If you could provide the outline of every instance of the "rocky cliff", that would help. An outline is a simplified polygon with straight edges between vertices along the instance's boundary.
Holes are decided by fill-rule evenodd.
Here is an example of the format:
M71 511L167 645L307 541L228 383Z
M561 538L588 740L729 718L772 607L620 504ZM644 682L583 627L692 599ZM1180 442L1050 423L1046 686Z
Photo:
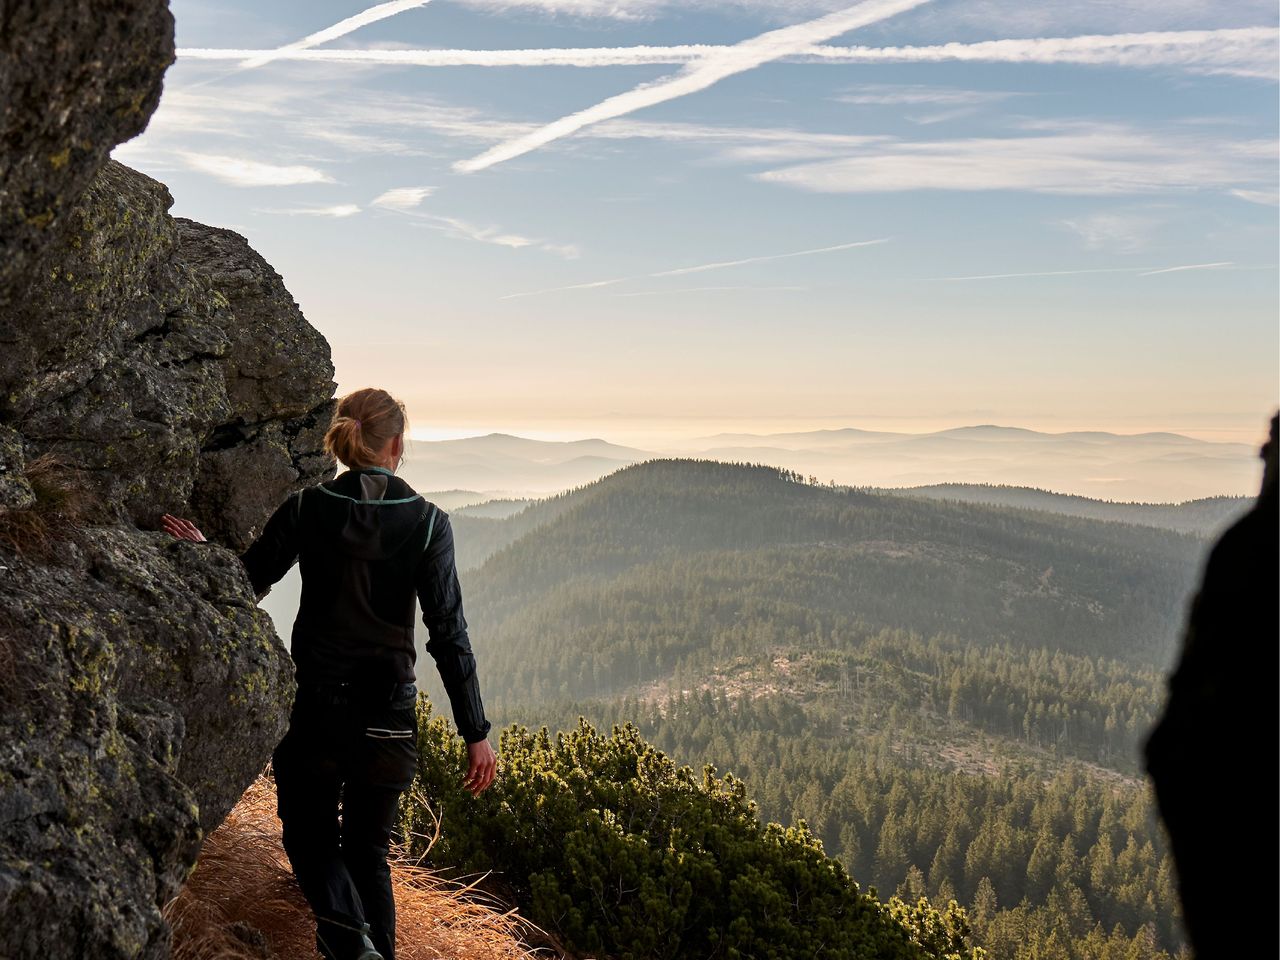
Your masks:
M112 145L139 132L158 100L163 72L172 58L172 22L165 3L148 0L89 2L3 0L0 17L0 958L165 957L169 939L160 911L191 870L203 835L217 825L262 767L286 725L293 680L288 655L256 601L237 556L289 492L333 473L319 445L332 411L333 371L327 343L305 320L277 274L238 234L171 217L166 187L106 158ZM164 511L193 517L211 539L208 545L174 541L156 528Z

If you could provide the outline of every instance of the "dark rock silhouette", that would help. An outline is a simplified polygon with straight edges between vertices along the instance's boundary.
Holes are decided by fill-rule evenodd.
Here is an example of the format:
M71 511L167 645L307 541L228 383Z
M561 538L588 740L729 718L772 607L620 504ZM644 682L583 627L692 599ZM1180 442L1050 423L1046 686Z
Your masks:
M1268 912L1280 892L1275 873L1278 801L1277 760L1280 750L1276 713L1280 626L1277 603L1280 568L1277 550L1277 460L1279 419L1273 417L1264 455L1263 487L1253 509L1225 532L1212 549L1185 628L1180 662L1169 680L1169 695L1164 713L1145 746L1147 769L1153 781L1159 808L1170 837L1188 935L1199 960L1269 954L1264 941L1276 935ZM1245 919L1250 907L1261 911L1262 923ZM1242 897L1239 885L1249 877L1250 895Z
M168 216L171 199L165 186L106 158L112 145L140 131L157 103L163 71L172 58L172 20L163 1L0 3L0 394L0 958L163 958L170 938L159 910L178 891L194 862L202 836L218 824L265 763L286 726L293 685L291 663L236 556L290 491L332 475L333 465L320 450L335 387L328 345L303 317L277 274L239 235ZM179 542L157 528L165 511L194 517L215 543Z

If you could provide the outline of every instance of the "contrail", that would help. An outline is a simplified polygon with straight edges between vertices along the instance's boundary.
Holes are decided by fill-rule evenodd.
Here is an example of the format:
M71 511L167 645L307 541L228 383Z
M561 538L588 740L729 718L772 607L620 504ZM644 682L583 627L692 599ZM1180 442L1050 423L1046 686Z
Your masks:
M1170 267L1142 272L1138 276L1149 276L1161 274L1191 270L1220 268L1234 265L1233 261L1219 262L1185 265Z
M754 263L797 257L881 244L887 242L889 238L879 238L870 240L851 242L819 248L726 261L715 262L660 271L647 274L615 278L505 295L497 299L505 300L565 291L598 288L635 280L684 275Z
M598 67L652 64L685 64L728 49L721 45L690 45L583 48L475 49L289 49L183 48L177 52L180 58L212 61L263 58L303 61L435 67L464 66L516 67L559 66Z
M1148 268L1127 268L1100 268L1000 274L925 278L927 280L954 281L974 281L1017 278L1026 278L1109 273L1132 273Z
M880 238L871 240L853 242L781 254L754 257L731 261L716 262L689 267L680 268L649 274L648 277L661 277L682 275L748 264L843 250L858 247L876 245L887 242L888 238Z
M1129 67L1173 66L1275 78L1278 36L1272 27L1212 29L1048 38L1007 39L926 46L877 47L813 45L781 59L786 62L817 63L934 62L955 61L1101 65ZM408 49L392 50L279 48L269 49L179 48L178 58L197 60L285 60L399 66L443 67L456 66L519 67L568 66L588 68L630 65L689 64L730 49L724 45L693 45L486 50L464 49Z
M322 30L276 49L256 52L239 64L242 69L254 68L277 59L281 59L346 35L362 27L405 11L423 6L431 0L389 0L358 13Z
M866 0L854 7L800 24L771 31L729 47L688 65L671 77L642 85L548 124L533 132L498 145L471 159L454 163L453 169L460 172L475 172L522 155L593 124L705 89L723 79L803 50L813 45L921 5L925 0Z
M613 294L618 297L627 297L664 296L678 294L708 292L802 292L808 289L802 286L723 286L712 286L677 288L669 290L653 290Z
M1137 267L1100 268L985 275L926 278L927 280L950 281L975 281L1000 279L1050 277L1089 274L1126 273L1147 276L1190 270L1220 268L1234 266L1232 261L1196 264L1161 268Z
M645 279L649 275L638 275L569 285L552 288L548 288L505 295L498 298L498 300L507 300L573 290L599 288L638 279Z
M1166 31L1057 38L1004 39L969 43L956 42L930 46L877 47L819 47L807 52L807 58L847 63L973 61L1017 63L1064 63L1098 65L1203 67L1274 76L1278 33L1268 26L1209 30Z

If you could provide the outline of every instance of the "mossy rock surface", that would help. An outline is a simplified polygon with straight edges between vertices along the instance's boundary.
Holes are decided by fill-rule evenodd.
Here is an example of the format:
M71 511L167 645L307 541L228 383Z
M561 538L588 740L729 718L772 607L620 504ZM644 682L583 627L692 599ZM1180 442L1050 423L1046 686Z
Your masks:
M236 233L170 217L172 198L165 185L106 158L113 145L140 132L158 101L164 69L173 59L173 23L165 0L18 0L4 4L0 39L0 957L7 959L166 958L170 935L160 911L191 871L202 837L218 824L266 762L284 731L293 694L293 668L237 557L289 493L334 474L321 442L335 402L329 344L307 322L278 274ZM178 543L157 528L164 512L193 517L211 541Z
M174 58L173 21L166 0L5 0L0 21L0 317L10 304L20 303L26 278L41 265L42 254L54 239L65 235L65 218L116 144L141 133L160 98L163 73Z

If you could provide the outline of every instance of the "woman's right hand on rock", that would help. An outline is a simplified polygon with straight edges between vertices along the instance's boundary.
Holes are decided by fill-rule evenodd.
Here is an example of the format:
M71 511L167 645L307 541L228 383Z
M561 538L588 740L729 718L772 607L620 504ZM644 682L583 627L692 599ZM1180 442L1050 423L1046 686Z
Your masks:
M164 530L176 538L197 542L204 542L207 540L202 533L191 521L165 513L162 517L162 523Z

